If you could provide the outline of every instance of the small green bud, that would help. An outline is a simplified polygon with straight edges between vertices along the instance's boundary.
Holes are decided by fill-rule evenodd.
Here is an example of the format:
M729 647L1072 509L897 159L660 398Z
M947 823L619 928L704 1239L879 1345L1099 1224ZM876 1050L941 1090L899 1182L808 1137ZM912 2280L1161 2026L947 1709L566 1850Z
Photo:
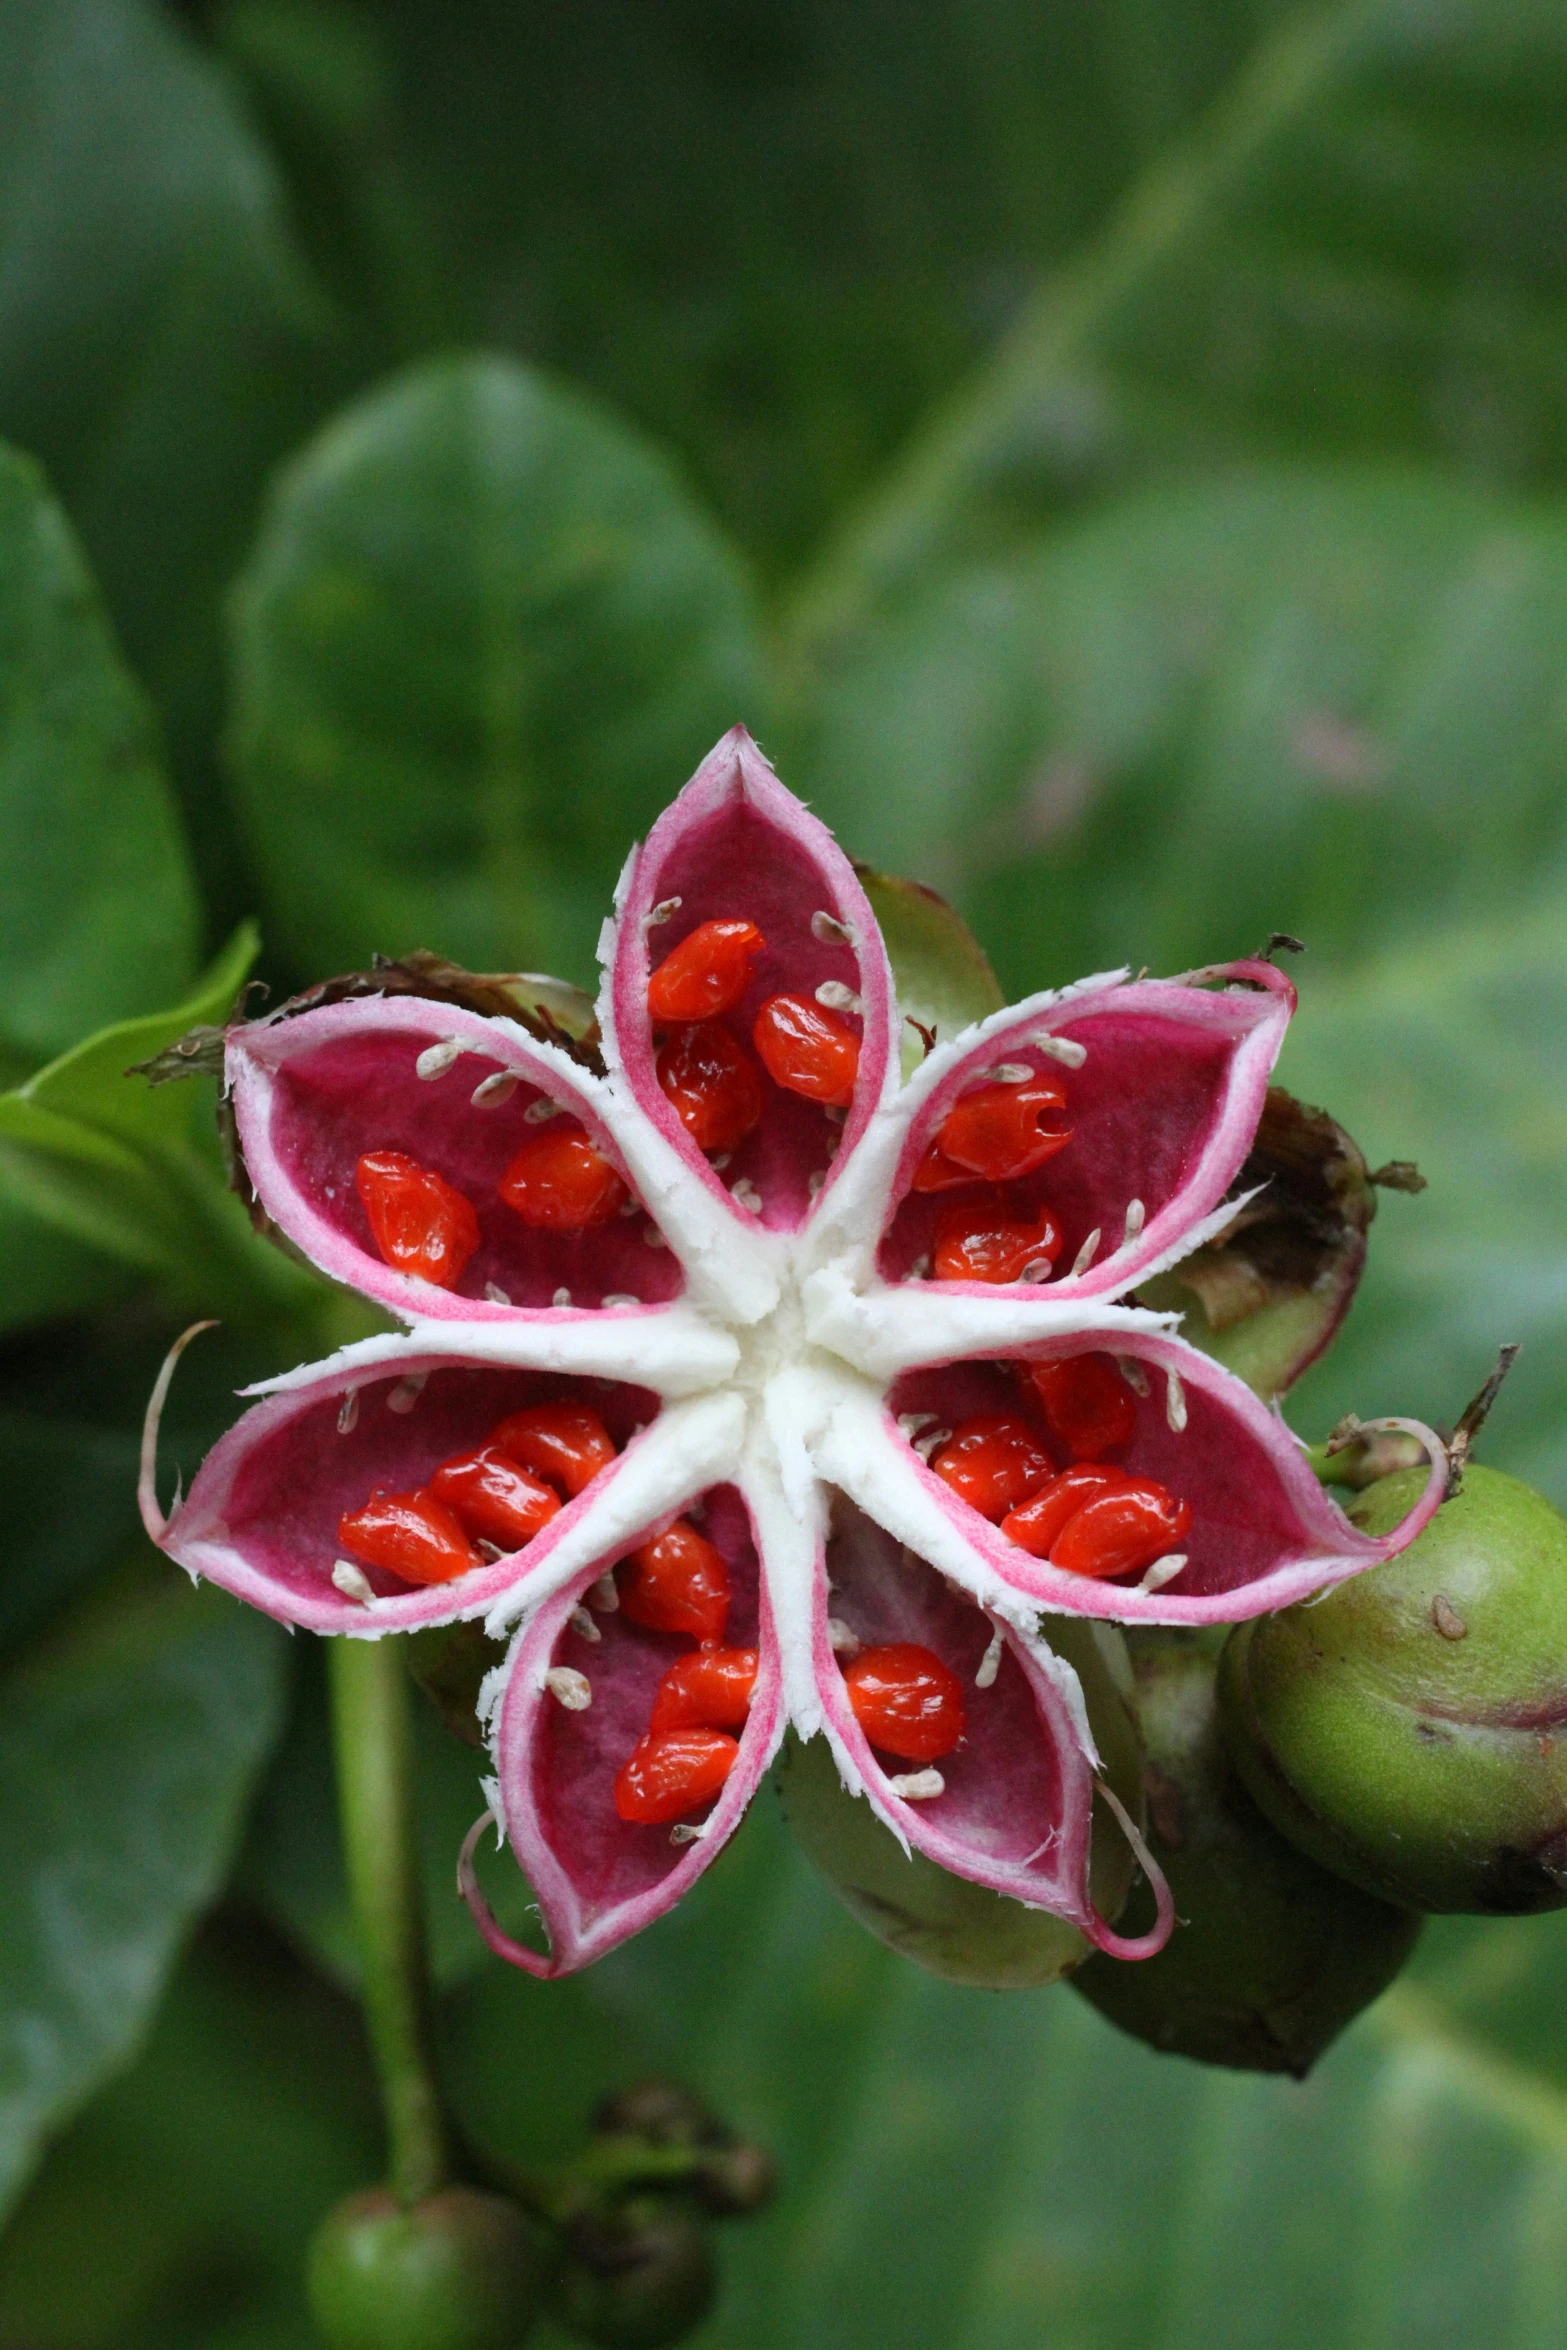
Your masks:
M784 1808L795 1838L844 1904L876 1938L946 1980L994 1990L1051 1984L1083 1962L1093 1947L1072 1924L950 1873L918 1853L908 1857L865 1802L846 1793L824 1738L788 1745L779 1781ZM1079 1620L1053 1616L1047 1625L1050 1644L1076 1668L1108 1781L1134 1818L1142 1819L1141 1751L1126 1692L1131 1687L1118 1631ZM1127 1900L1137 1863L1122 1831L1103 1805L1095 1805L1089 1884L1100 1914L1113 1922ZM1126 1685L1120 1688L1108 1657L1113 1657Z
M466 2186L450 2186L409 2207L387 2188L368 2189L350 2196L331 2210L317 2231L308 2254L307 2295L314 2323L329 2350L520 2350L538 2313L542 2257L521 2208L505 2197Z
M716 2272L705 2226L682 2199L662 2194L636 2194L608 2209L581 2214L567 2229L566 2260L555 2285L555 2313L568 2329L605 2350L659 2350L691 2333L708 2314L716 2289Z
M1567 1904L1567 1523L1547 1500L1514 1478L1471 1465L1461 1491L1402 1554L1308 1603L1239 1627L1226 1646L1219 1676L1225 1738L1248 1788L1274 1824L1306 1853L1368 1891L1418 1910L1524 1914ZM1387 1532L1413 1503L1423 1480L1420 1472L1390 1476L1367 1488L1349 1507L1353 1520L1372 1535Z
M1396 1976L1417 1938L1421 1922L1410 1913L1373 1899L1320 1868L1277 1834L1249 1799L1224 1751L1216 1714L1215 1675L1225 1632L1135 1632L1129 1636L1143 1737L1150 1849L1168 1878L1180 1922L1165 1949L1150 1960L1127 1964L1097 1954L1072 1977L1073 1986L1113 2023L1156 2048L1217 2065L1303 2077L1333 2039Z
M765 2148L743 2141L689 2089L659 2077L651 2077L605 2099L594 2116L594 2129L601 2138L631 2138L651 2147L691 2149L694 2156L689 2185L707 2211L716 2216L736 2216L760 2209L770 2198L776 2186L776 2166Z

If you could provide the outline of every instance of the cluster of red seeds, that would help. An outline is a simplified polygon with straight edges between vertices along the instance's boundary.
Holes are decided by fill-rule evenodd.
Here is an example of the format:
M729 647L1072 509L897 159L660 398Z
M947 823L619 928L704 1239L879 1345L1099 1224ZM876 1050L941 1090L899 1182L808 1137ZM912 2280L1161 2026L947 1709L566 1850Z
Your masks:
M960 1497L1031 1555L1067 1571L1100 1579L1140 1574L1170 1552L1191 1527L1190 1507L1153 1479L1131 1476L1104 1457L1125 1448L1136 1431L1137 1398L1111 1362L1102 1355L1084 1354L1059 1362L1015 1365L1026 1400L1038 1410L1044 1429L1022 1412L983 1412L959 1424L931 1455L930 1466ZM1047 1435L1069 1463L1063 1470L1047 1445Z
M622 1820L648 1826L677 1821L719 1792L739 1752L734 1731L744 1725L759 1668L757 1650L723 1646L730 1600L728 1569L720 1550L684 1517L631 1553L617 1577L620 1607L631 1621L651 1630L693 1637L699 1645L667 1668L657 1686L648 1729L614 1779L614 1801Z
M930 1268L935 1278L1003 1283L1020 1279L1033 1267L1048 1269L1061 1246L1061 1231L1044 1206L1021 1207L1004 1187L1034 1172L1071 1140L1071 1130L1047 1122L1066 1107L1066 1089L1054 1079L1033 1072L1013 1082L994 1081L962 1096L942 1121L914 1175L912 1189L917 1193L954 1193L937 1214Z
M659 1084L697 1147L708 1154L732 1151L757 1128L764 1108L761 1081L722 1017L738 1005L749 986L752 964L767 942L754 924L737 917L704 921L665 957L649 979L648 1012L660 1039L655 1065ZM810 998L782 993L765 1001L753 1021L751 1042L774 1084L827 1108L847 1107L858 1075L860 1040L844 1018Z
M561 1507L616 1457L616 1448L601 1420L590 1408L568 1401L546 1401L525 1407L500 1421L479 1446L444 1461L421 1488L399 1493L376 1492L362 1508L339 1518L338 1542L356 1560L422 1586L447 1582L483 1563L482 1542L492 1554L510 1554L525 1546Z
M448 1289L454 1288L481 1242L474 1204L443 1177L401 1153L384 1149L362 1155L356 1166L356 1184L379 1254L394 1270ZM614 1218L630 1196L625 1184L576 1119L561 1115L523 1144L497 1186L501 1200L532 1228L577 1232Z
M648 1729L616 1776L613 1793L618 1814L630 1824L653 1825L678 1821L718 1793L733 1765L758 1674L758 1651L723 1645L730 1598L727 1566L719 1550L685 1518L633 1552L619 1574L619 1605L630 1620L651 1630L691 1636L699 1645L665 1670L655 1694ZM844 1674L851 1707L873 1745L900 1758L928 1763L949 1752L964 1734L963 1694L955 1677L929 1649L906 1642L861 1650Z

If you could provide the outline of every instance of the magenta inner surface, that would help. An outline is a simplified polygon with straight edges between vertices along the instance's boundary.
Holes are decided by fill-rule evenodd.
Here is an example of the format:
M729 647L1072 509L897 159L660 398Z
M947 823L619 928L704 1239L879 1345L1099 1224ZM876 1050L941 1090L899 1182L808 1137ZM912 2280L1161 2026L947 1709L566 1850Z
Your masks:
M544 1098L541 1088L524 1081L500 1104L477 1108L470 1099L477 1085L506 1065L481 1053L464 1052L440 1078L421 1080L414 1067L418 1054L441 1037L434 1026L429 1033L384 1031L345 1036L291 1058L278 1072L271 1113L271 1139L280 1161L308 1206L375 1266L381 1263L355 1181L358 1158L374 1150L396 1150L440 1176L468 1199L477 1213L481 1243L450 1294L482 1301L493 1284L517 1307L549 1307L558 1290L569 1289L573 1306L597 1307L608 1294L664 1303L684 1287L679 1262L668 1249L649 1242L650 1222L643 1210L576 1233L531 1228L499 1198L499 1183L521 1146L549 1128L527 1120L529 1105ZM614 1160L613 1145L589 1124L590 1138Z
M842 1128L822 1107L774 1084L755 1051L752 1036L756 1015L767 1000L784 992L813 1000L818 984L837 980L858 995L861 975L852 947L818 939L809 927L816 911L839 912L814 860L791 836L744 806L726 809L692 828L667 861L656 886L659 900L680 896L679 912L646 933L651 970L705 920L746 918L760 930L767 944L753 963L748 991L723 1022L760 1078L764 1106L758 1128L733 1153L720 1173L726 1187L748 1178L762 1197L761 1221L774 1229L796 1229L812 1205L809 1177L826 1174ZM863 1030L857 1015L837 1013L857 1035Z
M1030 1863L1051 1878L1059 1872L1063 1790L1056 1743L1027 1677L1009 1647L1003 1651L997 1681L987 1690L973 1686L994 1626L976 1603L951 1591L942 1578L840 1495L834 1502L834 1532L827 1551L833 1613L866 1646L912 1641L933 1651L963 1685L967 1729L960 1744L935 1764L945 1783L944 1795L918 1805L920 1824L996 1864L1015 1867ZM879 1766L890 1775L912 1772L922 1766L878 1753Z
M655 1887L686 1855L670 1839L670 1825L627 1824L616 1811L612 1786L617 1773L646 1733L659 1680L673 1663L697 1650L693 1639L632 1624L622 1611L599 1615L590 1611L602 1637L594 1644L565 1623L552 1662L581 1671L591 1684L592 1705L571 1713L551 1699L540 1705L531 1759L533 1800L545 1840L572 1881L584 1913L584 1924ZM725 1485L708 1490L700 1506L685 1513L724 1556L729 1570L730 1600L724 1646L759 1647L759 1567L750 1518L737 1488ZM718 1797L686 1815L694 1825L709 1815Z
M1229 1034L1146 1013L1105 1013L1059 1025L1054 1033L1085 1044L1089 1057L1075 1072L1024 1045L996 1045L991 1063L1023 1065L1065 1087L1067 1106L1047 1123L1072 1129L1072 1140L1033 1173L1003 1186L1010 1207L1023 1220L1044 1204L1063 1235L1053 1268L1057 1277L1069 1271L1084 1241L1096 1227L1102 1235L1096 1259L1108 1258L1121 1244L1129 1201L1140 1199L1149 1223L1193 1174L1220 1112L1233 1039ZM937 1220L946 1204L967 1196L956 1189L935 1194L908 1193L899 1205L879 1246L878 1268L885 1279L903 1279L932 1247ZM983 1080L979 1072L943 1090L927 1108L917 1129L921 1157L950 1107Z
M1285 1557L1298 1556L1307 1543L1300 1520L1265 1444L1230 1410L1196 1383L1184 1384L1187 1426L1178 1434L1168 1425L1166 1376L1158 1362L1127 1350L1129 1359L1142 1361L1151 1393L1137 1399L1134 1437L1108 1457L1129 1475L1150 1477L1190 1506L1192 1524L1178 1546L1190 1563L1163 1590L1180 1597L1210 1596L1253 1584ZM897 1383L887 1406L892 1413L932 1412L948 1428L979 1412L1008 1411L1030 1421L1063 1468L1069 1465L1020 1382L1000 1363L974 1362L911 1373ZM1040 1359L1059 1359L1094 1349L1061 1347L1038 1350ZM1026 1578L1038 1562L1017 1550L1018 1573ZM1106 1587L1136 1587L1138 1575L1109 1579Z
M236 1476L226 1513L227 1531L248 1562L294 1593L318 1597L344 1547L337 1538L339 1517L362 1507L378 1489L396 1493L419 1488L442 1462L481 1443L501 1418L527 1404L556 1399L582 1403L598 1414L619 1450L658 1413L658 1397L637 1387L591 1378L573 1379L533 1372L452 1366L434 1369L406 1412L391 1407L402 1382L396 1376L345 1382L342 1388L305 1404L256 1442ZM378 1596L404 1595L415 1587L382 1570L361 1567ZM358 1393L353 1427L339 1432L340 1406L351 1387ZM590 1485L575 1506L586 1506L593 1489Z

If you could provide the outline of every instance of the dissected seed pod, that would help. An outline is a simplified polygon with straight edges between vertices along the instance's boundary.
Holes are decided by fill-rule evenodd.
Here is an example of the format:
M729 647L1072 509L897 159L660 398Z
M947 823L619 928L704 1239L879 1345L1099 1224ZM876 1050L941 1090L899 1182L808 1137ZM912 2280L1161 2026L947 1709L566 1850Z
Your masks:
M1074 1987L1111 2021L1154 2048L1217 2065L1303 2077L1339 2032L1397 1975L1418 1937L1420 1919L1360 1891L1315 1864L1275 1831L1248 1796L1225 1752L1216 1717L1215 1678L1223 1632L1139 1630L1129 1635L1145 1761L1149 1845L1170 1883L1181 1923L1162 1952L1132 1967L1096 1955L1072 1977Z
M1314 1858L1364 1889L1421 1910L1519 1915L1567 1905L1567 1520L1543 1497L1511 1476L1470 1466L1462 1490L1400 1556L1338 1587L1317 1605L1297 1606L1239 1627L1223 1653L1219 1692L1227 1741L1249 1790L1277 1827ZM1367 1532L1390 1526L1421 1480L1418 1471L1383 1478L1355 1498L1348 1514Z
M908 1857L866 1804L845 1792L825 1739L789 1745L780 1776L780 1792L792 1832L844 1904L878 1939L942 1978L986 1989L1024 1988L1052 1983L1085 1960L1093 1946L1071 1923L953 1874L918 1853ZM1127 1699L1105 1658L1113 1654L1124 1668L1119 1632L1057 1617L1049 1619L1050 1644L1078 1673L1108 1782L1133 1817L1141 1818L1141 1752ZM1126 1903L1136 1864L1125 1834L1105 1808L1096 1802L1089 1871L1090 1892L1101 1917L1113 1923Z
M521 2208L505 2196L454 2184L409 2207L388 2188L367 2189L339 2202L318 2228L308 2255L307 2291L312 2317L328 2350L520 2350L538 2311L544 2262L539 2244Z

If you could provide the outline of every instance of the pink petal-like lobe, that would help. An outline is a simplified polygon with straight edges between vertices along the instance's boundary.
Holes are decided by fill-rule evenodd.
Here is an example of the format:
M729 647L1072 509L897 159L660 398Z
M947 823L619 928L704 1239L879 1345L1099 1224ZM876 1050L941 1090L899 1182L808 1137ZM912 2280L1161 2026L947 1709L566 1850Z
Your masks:
M538 1976L563 1976L588 1964L667 1911L709 1864L740 1819L777 1748L783 1727L777 1647L761 1581L754 1531L738 1489L723 1485L703 1495L703 1531L727 1559L731 1594L726 1643L760 1650L758 1676L737 1758L717 1798L690 1816L701 1837L677 1842L668 1826L634 1825L620 1819L614 1800L614 1778L647 1730L659 1681L677 1658L695 1653L691 1640L637 1626L621 1609L592 1615L601 1637L593 1642L572 1627L572 1616L628 1546L599 1562L542 1607L516 1644L495 1728L495 1750L509 1841L538 1899L551 1949L547 1958L509 1941L501 1953ZM543 1682L551 1667L584 1674L592 1702L580 1711L562 1705ZM496 1949L499 1930L480 1916L481 1929Z
M921 1463L918 1468L930 1497L988 1567L1042 1608L1133 1623L1206 1624L1238 1621L1287 1605L1393 1555L1415 1536L1441 1501L1443 1448L1425 1431L1434 1465L1425 1496L1395 1534L1376 1542L1356 1530L1318 1481L1292 1435L1239 1378L1181 1340L1129 1332L1114 1355L1149 1392L1138 1399L1134 1434L1109 1457L1132 1477L1151 1479L1189 1506L1192 1524L1178 1546L1186 1566L1156 1589L1142 1590L1140 1575L1107 1581L1063 1571L1008 1541ZM972 1361L905 1373L888 1397L888 1417L924 1413L948 1427L983 1411L1028 1409L1024 1387L1001 1362ZM1080 1353L1107 1352L1105 1332L1045 1342L1023 1350L1032 1360L1064 1361Z
M555 1124L539 1124L539 1109L556 1102L632 1188L604 1115L603 1089L561 1053L536 1045L514 1024L411 998L354 1000L230 1032L227 1064L241 1142L251 1179L269 1216L321 1269L409 1318L500 1321L517 1309L549 1312L557 1295L568 1291L571 1310L592 1309L610 1295L662 1304L682 1290L681 1266L672 1251L650 1240L646 1213L626 1214L576 1232L533 1228L502 1200L499 1185L519 1150ZM480 1245L450 1290L399 1272L380 1258L355 1180L362 1154L395 1150L438 1175L469 1201L479 1221ZM450 1039L464 1047L451 1065L430 1078L418 1075L417 1060ZM485 1080L510 1076L518 1081L496 1101L473 1101Z
M895 1785L916 1767L873 1750L857 1721L822 1618L817 1637L816 1668L823 1712L881 1815L910 1845L950 1872L1071 1920L1101 1948L1119 1955L1151 1955L1167 1938L1171 1921L1166 1904L1153 1935L1127 1944L1093 1908L1087 1884L1095 1779L1058 1683L1014 1632L1004 1631L999 1668L989 1686L979 1686L979 1669L996 1627L988 1615L840 1496L828 1558L834 1620L866 1646L912 1642L934 1653L965 1689L966 1729L960 1744L936 1762L942 1793L906 1800Z
M967 1195L960 1189L921 1193L910 1186L947 1113L998 1067L1027 1070L1065 1086L1066 1104L1054 1123L1071 1128L1072 1140L1036 1169L1004 1186L1010 1209L1021 1221L1045 1207L1061 1234L1049 1286L1051 1298L1103 1299L1124 1290L1178 1248L1191 1228L1221 1203L1252 1143L1271 1071L1295 1000L1289 981L1270 964L1245 962L1197 977L1223 985L1143 980L1073 993L1050 1007L989 1021L982 1041L953 1061L913 1118L891 1188L896 1207L878 1251L878 1269L887 1280L901 1280L930 1255L939 1217ZM1043 1034L1083 1049L1082 1064L1068 1068L1033 1041ZM1101 1236L1082 1272L1072 1268L1096 1231Z
M736 1184L753 1187L761 1207L733 1211L779 1232L797 1229L810 1213L816 1196L855 1145L896 1072L892 981L877 923L849 862L823 826L780 783L744 728L735 728L711 753L633 858L620 907L607 1022L628 1084L639 1105L710 1191L724 1199ZM760 1082L761 1121L716 1174L686 1132L658 1083L656 1043L646 1004L650 970L704 921L740 917L754 924L767 942L752 964L745 993L721 1021ZM772 1083L756 1053L752 1030L763 1005L781 994L817 1001L823 987L837 1012L861 1037L858 1081L845 1117Z
M459 1359L409 1350L378 1367L327 1368L254 1405L206 1457L185 1499L153 1539L180 1564L284 1622L325 1633L378 1634L475 1616L544 1564L619 1473L637 1428L656 1419L659 1401L645 1390L614 1382L468 1364ZM339 1518L362 1508L377 1489L395 1494L420 1488L438 1465L480 1444L505 1415L548 1396L586 1403L605 1424L621 1456L521 1550L489 1562L450 1582L416 1587L355 1559L339 1539ZM375 1595L373 1606L346 1595L332 1581L334 1565L346 1555Z

